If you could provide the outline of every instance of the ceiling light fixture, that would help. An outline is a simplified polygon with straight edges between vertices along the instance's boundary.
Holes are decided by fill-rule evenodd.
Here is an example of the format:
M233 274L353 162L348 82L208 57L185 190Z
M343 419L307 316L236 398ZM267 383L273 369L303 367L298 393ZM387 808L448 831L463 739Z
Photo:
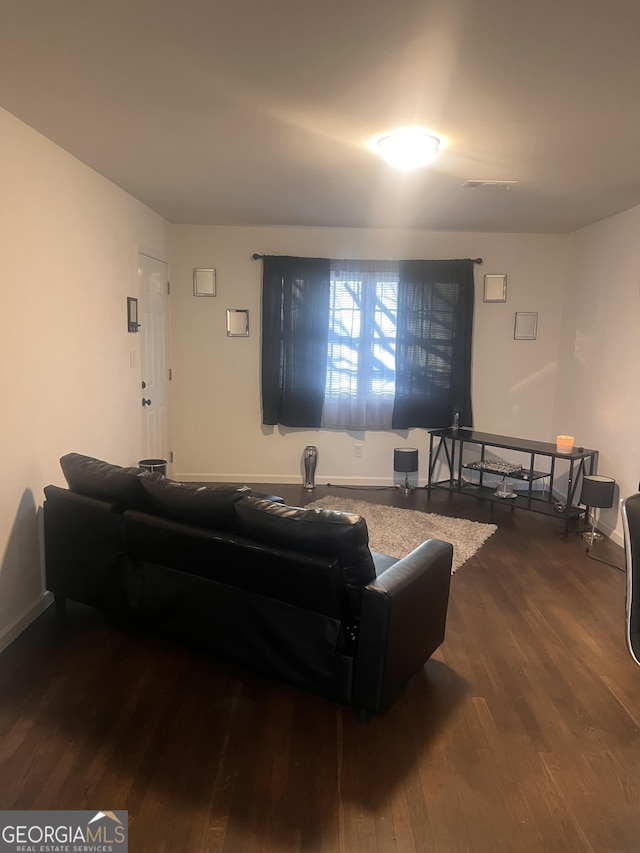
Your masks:
M391 165L399 170L408 171L426 166L436 158L443 144L443 140L424 128L414 127L407 127L389 131L375 138L371 144L372 148Z

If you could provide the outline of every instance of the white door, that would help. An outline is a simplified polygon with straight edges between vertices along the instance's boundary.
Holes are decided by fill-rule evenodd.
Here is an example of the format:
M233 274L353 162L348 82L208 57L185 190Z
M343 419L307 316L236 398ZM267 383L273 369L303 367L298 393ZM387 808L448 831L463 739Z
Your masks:
M169 338L168 307L168 279L167 264L139 252L138 261L139 319L141 340L141 394L140 401L142 416L142 450L144 458L165 459L169 462Z

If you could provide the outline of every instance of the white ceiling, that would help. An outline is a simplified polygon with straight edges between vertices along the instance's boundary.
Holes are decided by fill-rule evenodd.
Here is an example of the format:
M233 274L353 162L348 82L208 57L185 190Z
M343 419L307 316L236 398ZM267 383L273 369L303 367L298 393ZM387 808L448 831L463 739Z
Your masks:
M7 0L0 0L0 105L173 222L198 224L379 227L506 232L567 232L640 204L640 5L638 0L373 0ZM368 138L395 125L420 124L446 137L449 145L431 167L409 174L393 171L367 149ZM509 190L462 188L467 179L519 181Z

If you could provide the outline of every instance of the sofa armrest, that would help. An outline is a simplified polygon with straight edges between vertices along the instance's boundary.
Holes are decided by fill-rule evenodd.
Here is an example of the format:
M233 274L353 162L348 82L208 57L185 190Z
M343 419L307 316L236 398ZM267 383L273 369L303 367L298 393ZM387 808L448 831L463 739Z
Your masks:
M393 703L410 679L423 665L443 641L448 603L453 551L451 543L433 539L425 542L409 554L395 563L363 589L358 646L355 665L353 704L367 712L380 713Z
M49 484L44 490L46 498L43 505L44 527L44 542L47 589L54 593L57 604L61 609L66 598L112 612L121 613L126 611L126 580L129 564L125 546L122 516L117 511L116 505Z

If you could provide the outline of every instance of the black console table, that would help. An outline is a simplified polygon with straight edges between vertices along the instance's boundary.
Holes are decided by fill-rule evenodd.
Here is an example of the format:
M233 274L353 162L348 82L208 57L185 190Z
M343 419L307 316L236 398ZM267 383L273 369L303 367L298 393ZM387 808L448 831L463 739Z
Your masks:
M566 534L571 519L583 514L588 508L580 507L576 501L577 487L583 474L596 474L598 451L575 446L571 454L558 453L556 444L521 439L479 432L467 428L430 430L428 479L427 488L430 496L431 489L442 489L563 518ZM526 490L517 491L515 497L499 497L494 486L483 485L484 476L502 476L503 471L491 469L499 467L486 452L488 448L515 451L523 456L518 470L509 470L503 477L526 484ZM553 491L557 460L568 462L568 478L566 504L560 504L564 512L558 513L556 508L559 502ZM435 467L441 460L448 475L445 479L434 481ZM549 482L541 489L533 489L534 481L548 478ZM546 458L548 470L538 470L539 458ZM474 456L479 458L470 459L472 447L476 449ZM463 470L468 477L463 480Z

